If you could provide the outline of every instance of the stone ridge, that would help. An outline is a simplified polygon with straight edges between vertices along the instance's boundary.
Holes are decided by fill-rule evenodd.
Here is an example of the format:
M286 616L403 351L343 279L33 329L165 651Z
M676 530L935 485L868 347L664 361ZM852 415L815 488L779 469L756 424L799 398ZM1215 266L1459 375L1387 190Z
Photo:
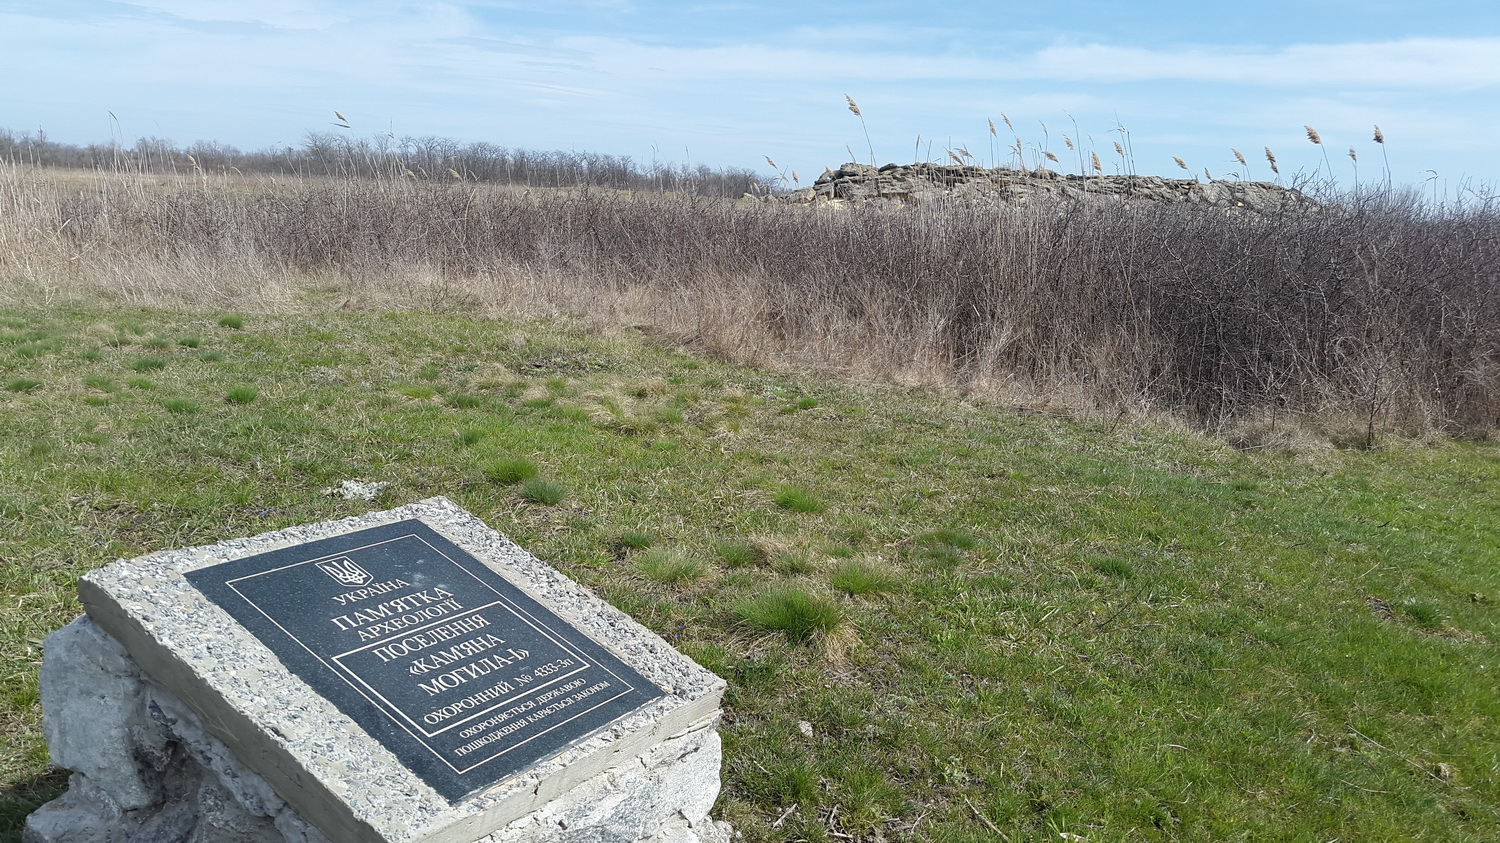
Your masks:
M1041 199L1083 201L1114 200L1143 200L1241 208L1263 212L1314 206L1318 204L1300 191L1267 182L1220 181L1202 182L1196 179L1170 179L1157 176L1064 174L1041 168L1033 171L920 163L906 165L888 164L878 168L871 165L846 163L835 170L826 170L812 186L767 199L793 205L833 202L884 202L918 204L936 201L983 202L1016 202Z

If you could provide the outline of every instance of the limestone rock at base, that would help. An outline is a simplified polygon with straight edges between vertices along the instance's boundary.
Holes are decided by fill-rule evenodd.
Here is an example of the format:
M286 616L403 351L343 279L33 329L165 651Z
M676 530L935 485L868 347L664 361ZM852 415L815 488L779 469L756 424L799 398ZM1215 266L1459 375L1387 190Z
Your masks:
M53 764L69 770L90 770L90 784L107 794L123 812L162 802L162 773L169 759L165 739L144 714L144 686L138 668L121 645L91 622L74 622L50 635L45 643L46 655L40 674L43 727ZM77 724L88 724L88 729L78 729Z
M125 843L134 829L121 826L122 812L112 800L77 774L70 778L70 787L62 796L46 804L28 817L23 833L23 843Z

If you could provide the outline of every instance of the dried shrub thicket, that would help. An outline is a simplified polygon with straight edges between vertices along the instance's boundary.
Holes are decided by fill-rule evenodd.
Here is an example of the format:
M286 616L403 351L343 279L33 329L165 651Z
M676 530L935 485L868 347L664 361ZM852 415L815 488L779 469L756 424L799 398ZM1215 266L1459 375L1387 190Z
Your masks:
M1341 424L1368 437L1387 430L1485 435L1500 424L1500 209L1491 199L1438 208L1393 188L1345 196L1340 204L1268 214L1151 203L1026 204L827 208L585 189L546 191L404 179L79 176L17 167L0 176L0 278L15 291L94 289L132 302L287 309L317 306L467 308L491 312L576 313L610 323L649 326L740 359L969 390L1023 403L1118 413L1170 414L1215 431L1240 423Z

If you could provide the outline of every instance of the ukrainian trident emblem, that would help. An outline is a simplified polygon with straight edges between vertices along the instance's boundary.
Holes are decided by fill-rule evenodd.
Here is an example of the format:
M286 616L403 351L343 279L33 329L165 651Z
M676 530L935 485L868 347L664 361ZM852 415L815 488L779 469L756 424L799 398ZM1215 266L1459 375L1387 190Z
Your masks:
M348 587L354 587L366 585L374 579L372 575L348 557L337 557L316 563L318 568L341 585Z

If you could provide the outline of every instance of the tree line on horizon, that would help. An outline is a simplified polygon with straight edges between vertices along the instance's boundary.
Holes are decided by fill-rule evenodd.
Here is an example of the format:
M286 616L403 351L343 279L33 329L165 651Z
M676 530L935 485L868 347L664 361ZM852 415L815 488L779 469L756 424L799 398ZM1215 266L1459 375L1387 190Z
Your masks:
M140 137L130 146L117 141L79 145L54 141L42 130L23 132L0 128L0 162L41 167L155 173L294 176L394 177L424 180L459 180L524 187L644 190L729 198L768 192L772 181L749 168L673 165L656 161L641 163L628 156L561 150L544 151L505 147L486 142L462 142L451 138L380 135L370 140L332 132L307 132L300 146L272 146L249 151L215 141L200 140L184 147L161 137Z

